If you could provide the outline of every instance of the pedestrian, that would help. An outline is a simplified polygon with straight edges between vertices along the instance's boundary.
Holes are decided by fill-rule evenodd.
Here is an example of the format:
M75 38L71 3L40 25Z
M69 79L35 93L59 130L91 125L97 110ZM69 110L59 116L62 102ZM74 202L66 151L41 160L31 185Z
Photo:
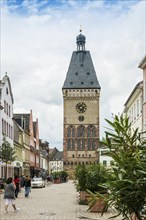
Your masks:
M24 183L25 177L24 174L22 177L21 175L20 182L21 187L24 187Z
M4 191L5 206L5 210L7 214L8 212L8 206L11 204L14 209L14 212L17 212L21 209L17 208L16 209L15 200L15 189L16 187L12 177L9 177L6 181L6 183Z
M30 190L31 186L31 180L27 175L24 181L25 193L25 197L29 197Z
M16 187L15 190L15 196L17 199L18 195L19 191L20 191L20 178L16 175L15 174L14 181Z

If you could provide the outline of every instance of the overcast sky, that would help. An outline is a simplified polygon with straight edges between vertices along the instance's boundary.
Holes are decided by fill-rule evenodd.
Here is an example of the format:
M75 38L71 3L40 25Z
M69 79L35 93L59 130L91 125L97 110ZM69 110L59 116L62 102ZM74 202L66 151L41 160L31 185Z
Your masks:
M38 118L39 124L39 135L40 139L46 140L50 143L50 148L55 147L61 150L63 149L63 103L62 88L70 62L72 52L76 50L76 37L79 33L80 25L82 26L83 33L86 37L86 50L90 51L97 76L101 87L100 110L100 137L103 137L106 124L105 118L111 119L112 114L122 113L126 101L137 83L142 80L142 70L138 69L138 65L146 53L146 0L120 0L122 1L114 0L52 0L1 0L1 78L7 73L10 78L14 100L14 113L29 113L31 108L33 112L33 119Z

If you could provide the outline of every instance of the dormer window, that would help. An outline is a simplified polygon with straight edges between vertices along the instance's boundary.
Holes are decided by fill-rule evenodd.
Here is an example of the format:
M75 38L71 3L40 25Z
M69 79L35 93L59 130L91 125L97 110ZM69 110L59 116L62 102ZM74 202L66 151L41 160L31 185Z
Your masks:
M87 71L87 75L90 75L89 71L88 73Z
M70 82L70 85L73 85L73 82Z
M81 82L82 86L84 83L85 82Z
M94 83L95 82L91 82L92 86Z
M75 72L75 75L78 75L78 72Z

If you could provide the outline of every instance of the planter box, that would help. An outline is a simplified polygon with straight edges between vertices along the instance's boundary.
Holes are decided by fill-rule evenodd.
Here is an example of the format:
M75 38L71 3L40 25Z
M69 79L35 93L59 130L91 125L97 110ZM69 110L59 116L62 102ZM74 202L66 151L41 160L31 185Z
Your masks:
M85 191L80 191L79 194L79 204L83 205L87 205L88 203L88 193Z
M99 197L98 198L94 205L89 209L91 213L92 212L104 212L102 211L106 212L108 210L104 208L107 206L107 200L106 202L103 198ZM89 196L88 201L91 201L93 199L90 197ZM106 193L105 197L108 196Z
M103 199L99 199L90 209L90 212L103 212L104 209L107 204L108 203L103 200ZM107 211L106 209L105 211Z
M61 183L60 178L56 179L54 179L54 183L57 184Z

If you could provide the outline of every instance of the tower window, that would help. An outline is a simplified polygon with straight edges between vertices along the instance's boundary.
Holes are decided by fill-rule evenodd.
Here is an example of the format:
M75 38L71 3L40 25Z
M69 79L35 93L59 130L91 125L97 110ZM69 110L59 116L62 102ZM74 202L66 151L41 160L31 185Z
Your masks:
M87 75L90 75L89 71L88 73L87 71Z
M79 65L82 66L83 66L83 64Z
M70 85L73 85L73 82L70 82Z
M76 72L75 75L78 75L78 72Z
M91 82L91 84L94 84L94 82Z
M84 84L84 82L81 82L81 84Z

